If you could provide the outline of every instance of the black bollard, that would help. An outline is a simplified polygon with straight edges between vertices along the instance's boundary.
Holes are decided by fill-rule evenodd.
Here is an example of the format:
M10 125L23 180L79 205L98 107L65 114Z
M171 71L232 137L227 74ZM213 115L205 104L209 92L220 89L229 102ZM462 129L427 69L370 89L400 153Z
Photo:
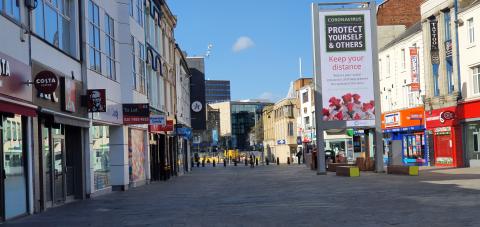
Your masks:
M213 167L216 167L216 162L217 161L213 160Z
M270 159L266 158L266 165L269 165L269 160Z
M238 161L234 160L234 166L237 166L237 162Z
M290 165L290 157L287 157L287 164Z
M226 167L226 163L227 165L226 160L226 159L223 159L223 166Z
M258 166L259 162L258 159L255 159L256 166Z
M277 157L277 165L279 165L280 164L279 157Z
M200 165L200 162L198 160L197 163L197 169Z
M245 166L248 166L248 161L246 157L245 160Z
M203 159L202 162L202 167L205 167L205 159Z

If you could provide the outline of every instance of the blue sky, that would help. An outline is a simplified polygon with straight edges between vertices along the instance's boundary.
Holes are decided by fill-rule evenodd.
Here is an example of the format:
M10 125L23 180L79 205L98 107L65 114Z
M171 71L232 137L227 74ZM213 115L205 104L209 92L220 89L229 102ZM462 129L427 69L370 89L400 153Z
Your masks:
M209 43L214 44L210 57L206 59L206 79L225 79L231 81L231 95L234 100L242 99L265 98L275 101L286 96L291 81L299 78L299 57L302 57L303 73L305 77L312 77L312 67L311 14L310 10L311 0L245 0L241 1L227 0L168 0L169 6L178 19L175 37L182 49L192 56L205 54Z

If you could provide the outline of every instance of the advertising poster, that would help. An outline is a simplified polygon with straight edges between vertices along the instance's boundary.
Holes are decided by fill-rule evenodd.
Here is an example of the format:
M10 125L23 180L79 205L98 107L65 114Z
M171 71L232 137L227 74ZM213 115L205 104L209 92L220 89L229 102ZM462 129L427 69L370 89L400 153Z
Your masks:
M411 68L411 83L410 87L411 91L418 91L420 90L419 81L419 59L418 50L416 47L412 47L411 49L410 47Z
M145 180L145 170L144 166L145 158L144 133L144 131L140 130L130 129L128 147L129 145L129 158L130 180L132 182L137 182L135 181Z
M375 126L375 118L374 81L374 74L372 56L372 40L370 26L370 10L356 10L354 11L341 11L331 12L323 11L319 12L320 32L320 42L322 94L322 100L323 108L322 112L324 121L346 121L347 126Z

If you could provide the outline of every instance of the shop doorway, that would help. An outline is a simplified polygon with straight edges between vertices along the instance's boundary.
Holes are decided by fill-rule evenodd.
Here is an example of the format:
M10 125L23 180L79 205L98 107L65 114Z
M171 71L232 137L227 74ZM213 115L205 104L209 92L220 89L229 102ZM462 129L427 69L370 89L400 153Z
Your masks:
M43 157L42 161L43 171L44 193L45 208L57 206L81 197L81 173L81 156L82 152L81 139L81 129L76 127L72 127L59 124L52 124L42 123L42 146Z
M445 165L453 165L453 157L452 140L450 135L437 135L435 138L436 142L435 145L435 153L436 151L435 162L436 164Z

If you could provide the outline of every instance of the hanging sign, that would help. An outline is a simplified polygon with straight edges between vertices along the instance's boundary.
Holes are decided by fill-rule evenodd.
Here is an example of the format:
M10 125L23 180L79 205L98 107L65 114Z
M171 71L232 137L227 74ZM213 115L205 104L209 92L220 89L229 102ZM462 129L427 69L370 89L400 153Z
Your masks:
M67 78L63 77L62 79L63 85L63 97L62 101L63 109L68 112L76 112L77 92L77 88L74 80Z
M11 75L10 69L10 65L8 60L0 58L0 76L7 77Z
M431 51L437 51L439 50L438 39L438 22L436 20L432 20L430 21L430 25L431 43Z
M157 115L150 115L150 125L160 125L165 126L166 124L167 119L165 115L161 114Z
M106 103L106 89L91 89L87 90L87 96L88 100L87 103L88 108L88 112L107 112Z
M35 76L34 83L35 88L41 93L46 94L52 94L57 89L59 82L58 84L58 79L56 75L52 72L50 71L41 71Z
M124 104L122 105L123 109L123 120L124 124L149 124L149 118L150 112L148 103L144 104Z
M416 47L412 47L410 48L411 68L411 79L410 90L413 91L418 91L420 90L419 77L419 59L418 50Z
M322 88L323 121L345 121L347 126L375 126L374 72L373 69L372 41L370 23L370 10L353 10L349 11L319 11L320 30L320 64Z

